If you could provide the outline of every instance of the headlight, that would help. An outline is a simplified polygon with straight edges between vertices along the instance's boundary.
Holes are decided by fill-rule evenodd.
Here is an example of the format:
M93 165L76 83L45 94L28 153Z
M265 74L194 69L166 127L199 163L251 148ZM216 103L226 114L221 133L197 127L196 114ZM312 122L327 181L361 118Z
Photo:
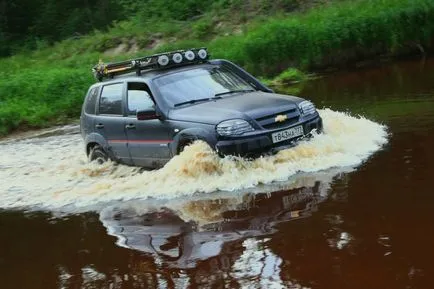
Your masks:
M242 119L235 119L231 120L223 121L216 126L216 130L219 135L224 136L238 136L243 134L247 132L254 131L254 128L246 121Z
M303 101L298 105L301 112L301 113L305 115L314 114L316 111L315 107L313 103L309 101Z

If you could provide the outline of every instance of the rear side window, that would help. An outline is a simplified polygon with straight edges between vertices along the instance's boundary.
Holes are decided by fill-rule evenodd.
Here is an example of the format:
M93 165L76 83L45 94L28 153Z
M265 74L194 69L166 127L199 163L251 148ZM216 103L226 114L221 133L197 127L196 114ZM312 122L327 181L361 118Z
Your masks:
M123 83L114 84L103 86L99 106L99 114L103 114L122 115L122 93Z
M95 114L96 102L97 97L98 89L97 87L93 87L95 88L91 89L86 99L85 108L85 112L88 114Z

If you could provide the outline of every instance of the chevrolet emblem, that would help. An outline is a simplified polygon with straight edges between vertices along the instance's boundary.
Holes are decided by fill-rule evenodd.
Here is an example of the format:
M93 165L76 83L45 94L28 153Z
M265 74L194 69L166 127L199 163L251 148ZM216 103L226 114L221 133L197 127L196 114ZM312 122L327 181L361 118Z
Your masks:
M288 117L285 115L277 115L274 120L276 121L274 122L285 122L283 121L287 120Z

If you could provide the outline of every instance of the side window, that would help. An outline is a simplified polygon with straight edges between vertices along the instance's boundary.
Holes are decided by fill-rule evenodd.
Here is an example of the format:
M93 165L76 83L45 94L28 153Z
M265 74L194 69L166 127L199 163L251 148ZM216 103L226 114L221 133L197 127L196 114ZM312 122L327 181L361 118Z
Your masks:
M128 83L128 91L127 95L128 111L130 115L135 113L140 110L147 110L154 109L155 105L150 94L150 92L146 84L142 83Z
M105 85L102 90L101 95L99 106L99 114L123 115L122 110L122 93L123 83L116 83L118 84Z
M98 93L98 87L94 87L94 88L90 90L86 99L85 108L85 112L88 114L95 114L96 102L97 97Z

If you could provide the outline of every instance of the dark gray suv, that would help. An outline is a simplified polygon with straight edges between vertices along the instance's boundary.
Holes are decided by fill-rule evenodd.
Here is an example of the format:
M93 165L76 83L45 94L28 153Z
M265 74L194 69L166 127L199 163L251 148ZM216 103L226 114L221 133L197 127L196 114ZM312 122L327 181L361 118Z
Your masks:
M164 53L106 65L101 62L93 68L93 72L99 81L90 87L84 102L81 117L81 132L85 142L86 152L90 160L104 161L108 159L126 164L152 168L160 167L194 141L201 140L206 142L221 155L253 156L276 151L293 145L295 141L309 134L314 130L322 131L322 121L312 102L293 96L276 94L240 67L226 60L209 60L206 48L201 48Z

